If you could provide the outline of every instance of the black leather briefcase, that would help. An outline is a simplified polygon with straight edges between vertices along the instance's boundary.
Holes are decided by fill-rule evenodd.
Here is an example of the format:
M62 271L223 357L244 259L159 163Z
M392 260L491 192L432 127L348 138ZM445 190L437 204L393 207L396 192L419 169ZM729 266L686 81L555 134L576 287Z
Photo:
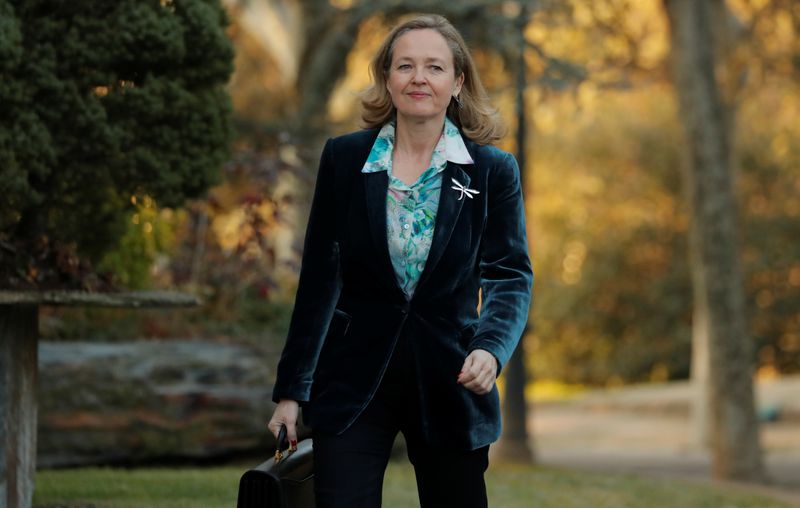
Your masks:
M315 508L313 481L313 444L311 438L300 441L295 449L288 448L286 441L286 427L281 427L275 457L244 473L240 480L237 501L237 508Z

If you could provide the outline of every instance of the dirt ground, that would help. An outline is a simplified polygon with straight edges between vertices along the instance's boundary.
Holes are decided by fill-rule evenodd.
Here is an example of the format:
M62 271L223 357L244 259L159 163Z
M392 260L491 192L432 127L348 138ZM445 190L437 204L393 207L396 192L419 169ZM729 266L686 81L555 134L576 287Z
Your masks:
M589 470L681 477L702 481L711 481L709 455L696 437L689 415L691 391L688 383L671 383L664 385L655 385L589 392L572 400L534 404L529 415L529 427L537 458L541 464ZM761 438L768 481L768 486L725 484L733 488L746 488L770 494L800 506L800 376L759 382L757 386L757 398L761 420Z

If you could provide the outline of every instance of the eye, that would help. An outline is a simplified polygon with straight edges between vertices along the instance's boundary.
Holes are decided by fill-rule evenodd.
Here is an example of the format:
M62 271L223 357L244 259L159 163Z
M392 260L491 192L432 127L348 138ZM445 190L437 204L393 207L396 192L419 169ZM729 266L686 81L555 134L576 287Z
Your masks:
M411 69L411 65L409 64L399 64L397 67L398 70L407 70Z
M430 66L434 71L439 72L440 72L444 70L443 67L442 67L438 65L432 65Z

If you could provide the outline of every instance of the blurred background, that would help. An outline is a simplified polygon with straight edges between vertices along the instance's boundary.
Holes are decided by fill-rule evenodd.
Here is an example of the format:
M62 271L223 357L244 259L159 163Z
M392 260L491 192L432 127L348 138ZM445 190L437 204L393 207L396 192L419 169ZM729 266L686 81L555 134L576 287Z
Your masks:
M270 445L263 426L271 413L269 392L293 305L306 220L320 151L326 138L360 128L359 93L369 85L368 62L391 26L410 12L435 12L445 15L463 34L474 54L483 81L510 130L499 146L518 155L523 167L531 255L536 279L530 319L517 366L522 385L502 378L503 389L523 393L523 456L555 463L608 467L599 448L617 465L627 445L666 463L668 457L694 456L686 468L706 469L708 428L691 423L698 385L693 342L698 270L707 270L709 259L692 254L690 173L703 173L691 128L693 107L682 106L680 63L696 57L710 70L734 206L722 209L736 226L733 256L740 269L746 346L740 375L756 383L755 437L781 483L798 486L800 473L780 472L790 449L800 455L800 376L800 107L800 4L792 0L711 0L696 29L707 36L694 47L678 45L679 2L648 0L435 1L351 0L155 1L118 1L113 8L51 2L0 2L0 93L7 127L0 138L3 189L9 198L0 208L0 284L6 289L169 289L199 294L204 305L190 310L145 310L49 307L41 309L39 465L43 466L215 462ZM609 435L585 426L587 414L608 419Z

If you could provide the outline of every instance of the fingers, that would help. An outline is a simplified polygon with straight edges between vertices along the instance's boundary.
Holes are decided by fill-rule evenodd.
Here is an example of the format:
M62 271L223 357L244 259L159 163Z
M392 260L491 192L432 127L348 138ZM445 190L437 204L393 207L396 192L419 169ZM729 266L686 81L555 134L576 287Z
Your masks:
M474 353L470 353L466 358L462 367L462 371L459 375L459 382L465 383L473 381L483 370L480 360Z
M288 433L289 426L284 422L278 418L274 414L273 417L269 422L267 426L269 430L277 440L280 430L281 425L287 425L287 437Z
M465 360L458 378L459 383L467 382L473 380L475 374L473 370L474 362L474 356L470 354L466 358Z
M493 388L496 377L496 371L497 365L493 355L483 350L474 350L465 358L464 367L458 377L458 383L477 394L483 395L490 392Z
M477 394L483 395L490 392L495 380L486 372L481 372L472 381L461 383L464 387Z
M268 428L277 439L279 435L281 426L285 426L287 430L287 439L290 443L297 441L297 436L296 423L294 422L283 421L276 419L272 419L268 424Z
M276 407L270 420L267 427L277 439L281 426L285 424L287 431L287 438L290 444L296 445L297 441L297 431L296 424L299 411L299 406L296 401L286 400L282 400Z
M292 446L296 446L298 440L297 436L296 427L296 423L292 422L293 423L286 423L287 431L287 438L289 442Z

